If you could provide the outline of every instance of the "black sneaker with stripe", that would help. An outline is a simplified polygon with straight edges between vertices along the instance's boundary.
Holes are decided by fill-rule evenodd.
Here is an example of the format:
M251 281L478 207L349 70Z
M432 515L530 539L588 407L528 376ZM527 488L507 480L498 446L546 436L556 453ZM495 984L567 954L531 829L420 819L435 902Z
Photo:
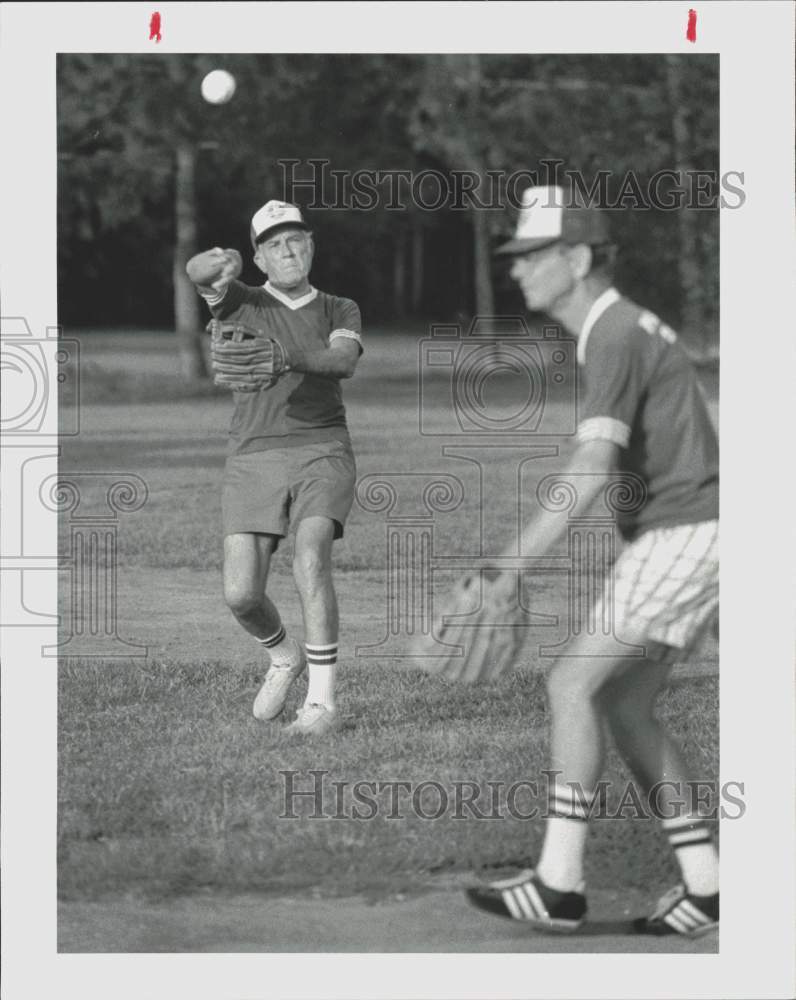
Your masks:
M634 928L638 933L657 936L670 935L679 935L690 938L697 938L719 927L719 894L703 896L688 893L684 886L679 885L664 896L651 916L636 919L633 923Z
M584 920L587 910L586 896L580 892L562 892L546 886L532 870L527 870L512 878L494 882L482 887L473 887L465 890L470 903L482 910L519 921L541 930L556 932L571 932L577 930Z

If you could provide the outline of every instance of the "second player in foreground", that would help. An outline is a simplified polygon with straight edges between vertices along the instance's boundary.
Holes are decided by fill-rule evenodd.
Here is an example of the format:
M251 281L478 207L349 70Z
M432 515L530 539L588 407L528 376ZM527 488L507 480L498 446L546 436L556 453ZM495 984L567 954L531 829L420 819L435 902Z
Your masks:
M527 190L515 238L501 248L530 310L547 313L576 338L581 388L577 449L565 474L578 475L581 510L588 510L609 477L626 475L643 484L647 501L618 524L627 543L595 608L594 621L606 621L612 613L616 637L643 650L643 656L620 656L613 637L582 631L578 645L554 662L547 681L552 718L551 755L555 773L542 852L536 867L510 879L470 889L467 897L479 908L546 930L576 930L586 915L583 863L593 796L604 763L606 730L647 795L659 790L652 800L679 865L683 883L664 897L653 915L637 920L637 931L654 934L700 935L719 926L718 858L704 814L683 798L690 777L679 747L654 715L654 702L667 682L673 660L684 658L716 611L718 599L718 454L716 438L692 368L673 331L651 312L632 303L613 287L613 250L604 213L573 203L560 188ZM525 529L524 550L540 556L555 548L566 532L566 519L542 514Z
M289 732L307 736L322 736L340 725L334 689L338 648L338 608L332 577L332 545L341 535L353 501L356 471L339 381L352 377L362 350L360 312L355 302L319 291L308 283L314 250L313 237L297 206L272 200L255 212L250 230L255 262L268 279L263 286L249 287L238 280L243 265L238 251L215 248L190 259L186 270L213 313L213 365L217 382L234 389L235 401L223 487L224 596L240 625L255 638L270 658L270 667L252 708L257 719L269 720L281 715L292 683L308 668L308 694ZM293 572L302 607L305 635L304 646L286 632L279 612L266 593L271 557L290 530L295 534Z

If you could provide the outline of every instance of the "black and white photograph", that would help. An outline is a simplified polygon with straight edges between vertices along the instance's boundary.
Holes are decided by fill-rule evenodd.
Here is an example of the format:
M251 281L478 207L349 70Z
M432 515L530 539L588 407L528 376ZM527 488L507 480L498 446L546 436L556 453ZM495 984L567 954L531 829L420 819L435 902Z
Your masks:
M793 356L793 6L785 4L173 4L4 5L3 130L32 149L3 167L2 314L4 889L8 997L40 995L48 982L68 997L583 997L791 995L794 987L793 604L787 431Z

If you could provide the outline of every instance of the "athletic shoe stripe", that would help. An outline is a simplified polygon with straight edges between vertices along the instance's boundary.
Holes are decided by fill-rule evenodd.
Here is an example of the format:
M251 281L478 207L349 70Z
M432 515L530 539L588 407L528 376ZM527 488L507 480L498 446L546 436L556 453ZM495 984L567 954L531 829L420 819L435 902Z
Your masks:
M664 922L674 928L678 933L685 934L689 933L691 929L688 925L681 920L679 915L675 909L664 917Z
M534 913L523 890L524 887L517 887L508 891L508 892L521 910L524 918L526 919L533 918Z
M549 914L535 884L530 882L525 885L525 891L534 910L537 918L549 919Z
M680 922L690 930L696 929L700 922L694 919L683 906L683 900L672 911Z
M511 890L507 890L502 893L503 900L512 917L518 920L524 919L522 912L512 897Z
M505 889L512 888L527 882L532 875L532 871L524 870L518 874L509 878L495 881L490 883L490 888L501 891Z
M698 924L710 923L711 921L710 917L698 908L688 899L684 899L681 903L679 908L683 913L688 915Z

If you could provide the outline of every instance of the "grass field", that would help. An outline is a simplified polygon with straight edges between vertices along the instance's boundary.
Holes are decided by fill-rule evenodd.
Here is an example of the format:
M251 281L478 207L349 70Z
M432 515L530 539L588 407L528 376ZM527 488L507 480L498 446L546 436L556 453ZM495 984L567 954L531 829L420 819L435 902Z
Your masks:
M62 660L59 693L59 893L67 902L129 897L163 901L199 892L386 897L430 891L449 873L486 873L532 861L540 844L542 822L509 816L424 819L405 807L403 819L392 818L384 794L374 819L339 818L332 782L344 783L341 812L349 816L354 782L438 782L449 792L457 782L520 782L536 778L547 762L547 722L542 667L533 648L565 634L559 629L531 630L524 664L494 686L467 691L427 677L396 660L354 656L355 646L378 642L386 631L385 517L355 507L335 555L342 624L340 698L346 726L321 746L286 740L283 721L263 725L250 717L251 702L264 673L264 659L250 638L241 632L220 599L220 484L231 401L223 394L180 390L171 338L165 334L83 335L81 435L63 442L61 471L134 472L146 481L150 496L141 511L120 516L118 527L118 634L148 647L147 658ZM498 550L516 513L509 490L500 493L478 528L482 505L477 466L440 453L442 445L462 444L455 436L429 438L418 433L417 346L414 337L374 334L355 378L344 387L359 473L446 472L462 479L466 502L435 520L437 552L465 555ZM651 901L677 874L655 823L607 820L593 823L587 873L591 886L640 890ZM696 662L680 669L659 710L684 744L700 779L715 780L718 773L718 688L715 645L707 644ZM325 770L327 818L311 818L309 798L298 809L301 819L278 818L285 812L283 771L297 772L296 783L307 789L310 769ZM284 544L272 569L272 591L289 628L301 628L290 572L290 544ZM525 580L534 610L565 616L565 582L559 574ZM483 481L493 486L506 478L506 454L494 448L483 459ZM534 462L522 491L531 496L535 478L558 469L560 458ZM615 782L614 799L628 776L612 752L606 777ZM434 813L438 793L429 785L419 803L425 813ZM528 789L516 798L517 809L525 814L535 802ZM428 416L430 426L447 427L442 407ZM66 612L70 589L65 576L62 597ZM295 691L288 706L295 709L303 692Z

